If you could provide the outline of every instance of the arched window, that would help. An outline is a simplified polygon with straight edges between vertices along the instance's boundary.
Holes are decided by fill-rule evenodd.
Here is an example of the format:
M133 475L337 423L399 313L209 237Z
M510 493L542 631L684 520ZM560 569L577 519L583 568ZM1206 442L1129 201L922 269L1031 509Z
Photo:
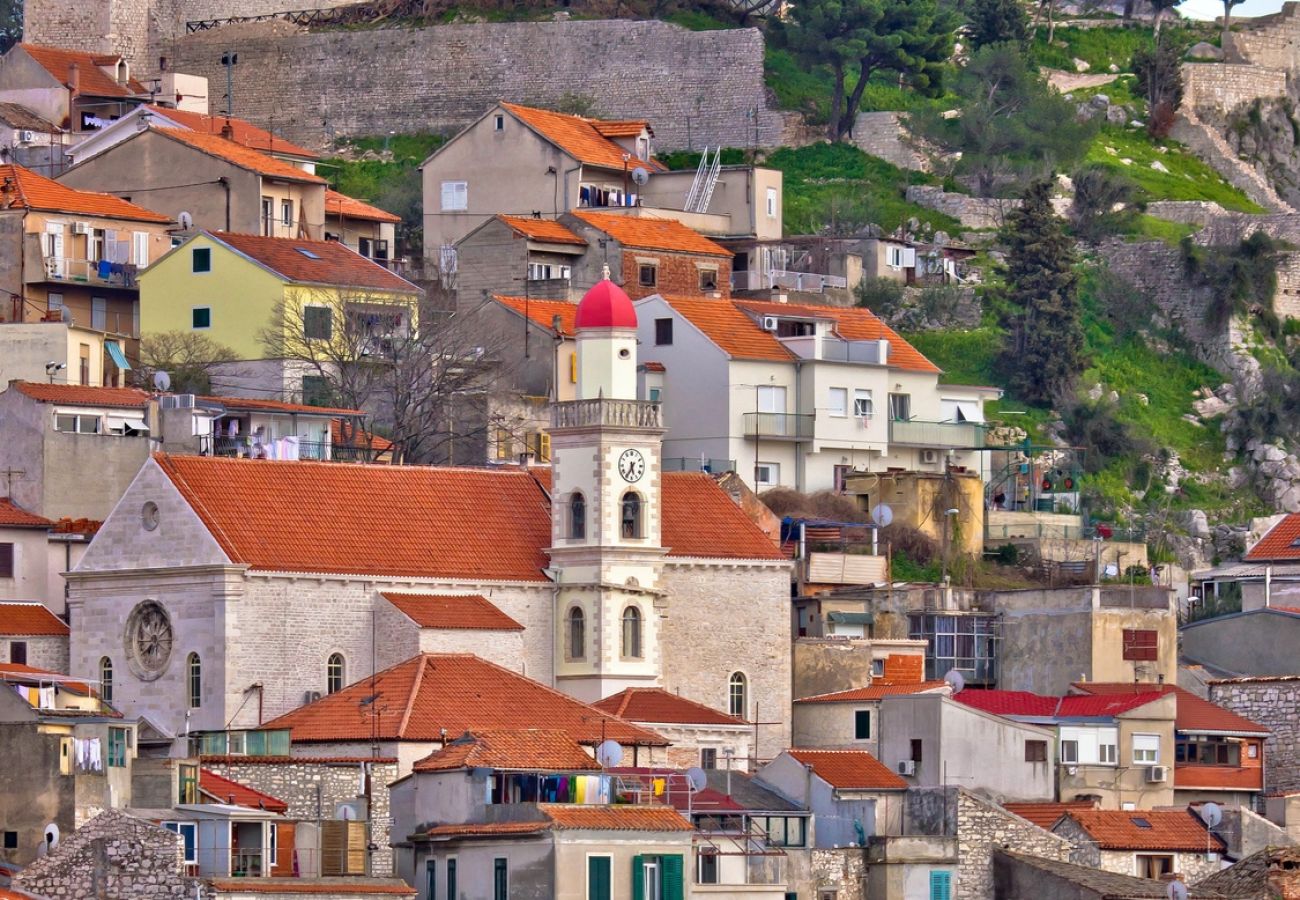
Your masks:
M568 616L567 652L569 659L580 660L585 658L585 615L581 608L576 606L570 609Z
M342 653L332 653L327 660L327 693L332 694L342 689L345 685L345 661Z
M189 708L197 708L201 707L202 691L202 682L201 661L198 654L193 652L188 655L186 668L187 676L187 700Z
M747 702L747 681L745 675L740 672L734 672L729 678L729 711L731 715L742 718L746 716Z
M638 659L642 658L642 618L639 609L633 606L629 606L623 611L622 620L622 654L624 658Z
M113 665L110 657L103 657L100 661L100 697L103 702L107 704L112 704L113 700Z
M571 496L569 506L569 537L578 540L585 539L586 523L585 499L581 492L574 491Z
M623 496L621 506L621 532L623 538L637 539L643 537L642 526L642 505L641 498L635 492L629 491Z

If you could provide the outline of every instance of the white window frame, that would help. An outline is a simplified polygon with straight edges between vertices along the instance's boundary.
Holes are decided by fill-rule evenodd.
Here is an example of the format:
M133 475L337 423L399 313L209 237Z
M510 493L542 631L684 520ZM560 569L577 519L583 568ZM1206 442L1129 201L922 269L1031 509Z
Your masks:
M768 187L766 190L766 216L773 219L777 218L778 198L778 193L776 188Z
M168 821L162 823L162 827L173 832L182 837L182 852L184 856L185 842L183 836L186 829L193 835L189 845L193 848L194 858L183 858L183 865L198 865L198 839L197 822L191 821Z
M860 418L868 418L874 416L874 399L873 392L869 389L855 389L853 401L853 416Z
M830 387L828 390L828 415L832 417L848 417L848 389L844 387Z
M1072 739L1068 740L1061 740L1059 747L1059 756L1061 764L1070 765L1077 765L1079 761L1079 741ZM1067 747L1071 749L1067 753Z
M780 485L780 464L775 462L758 461L755 466L755 476L756 486L774 487Z
M1118 745L1115 743L1101 743L1099 746L1099 764L1113 766L1118 764Z
M1136 733L1132 735L1131 748L1131 761L1133 765L1160 765L1160 738L1158 734ZM1154 746L1139 746L1141 744ZM1147 754L1152 754L1148 759Z
M441 210L446 211L468 211L468 185L467 181L441 181Z
M146 268L149 264L149 233L136 231L132 233L132 263L139 268Z
M776 413L783 414L787 412L787 390L785 385L759 385L756 389L756 405L758 413ZM779 409L777 403L779 399Z
M285 227L292 227L293 223L293 204L292 200L281 199L281 220L280 224Z
M887 265L893 269L903 269L905 256L903 247L891 245L887 249Z

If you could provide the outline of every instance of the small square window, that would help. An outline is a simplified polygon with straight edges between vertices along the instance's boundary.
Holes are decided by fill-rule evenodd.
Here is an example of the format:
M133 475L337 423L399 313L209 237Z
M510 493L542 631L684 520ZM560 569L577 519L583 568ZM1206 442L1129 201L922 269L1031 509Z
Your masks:
M211 271L211 248L194 248L192 251L192 273L206 273Z
M717 290L718 282L718 274L717 270L711 269L701 269L699 272L699 286L701 291L713 291Z
M717 750L714 748L702 748L700 752L700 767L707 770L717 768Z
M670 318L657 318L655 321L655 345L671 345L673 342L673 320Z
M329 340L332 335L332 318L331 309L324 307L305 307L303 318L304 337L310 339Z
M1025 745L1025 762L1047 762L1047 742L1043 740L1026 740Z
M871 673L873 677L882 677L885 672L885 660L877 658L872 660L871 667Z
M192 329L207 329L211 327L211 310L207 307L192 308Z
M639 266L638 275L638 285L645 287L653 287L657 285L657 265L651 264L643 264Z

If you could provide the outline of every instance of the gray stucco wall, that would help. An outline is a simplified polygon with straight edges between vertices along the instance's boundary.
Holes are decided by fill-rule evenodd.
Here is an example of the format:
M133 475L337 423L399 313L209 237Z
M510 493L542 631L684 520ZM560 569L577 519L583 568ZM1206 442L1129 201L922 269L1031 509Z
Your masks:
M1300 616L1261 610L1223 616L1184 626L1180 633L1182 653L1189 659L1226 671L1249 675L1287 675L1296 673L1296 649L1300 644Z

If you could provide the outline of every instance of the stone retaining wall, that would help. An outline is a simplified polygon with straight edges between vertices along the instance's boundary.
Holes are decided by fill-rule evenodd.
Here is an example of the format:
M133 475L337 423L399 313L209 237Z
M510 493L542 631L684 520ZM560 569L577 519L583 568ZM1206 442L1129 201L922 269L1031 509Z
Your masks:
M891 111L860 112L855 119L852 142L865 153L883 159L900 168L927 172L931 170L929 162L909 141L900 113Z
M958 193L946 192L940 187L931 185L912 185L906 189L906 199L921 206L941 212L959 220L964 227L976 229L991 229L1002 228L1007 214L1022 203L1019 199L980 198Z
M1248 62L1260 66L1294 70L1300 67L1300 5L1295 2L1286 2L1280 12L1272 15L1244 19L1234 16L1235 30L1224 37L1225 58L1232 62Z
M1265 740L1265 794L1300 789L1300 675L1211 682L1209 686L1209 700L1269 729L1273 733Z

